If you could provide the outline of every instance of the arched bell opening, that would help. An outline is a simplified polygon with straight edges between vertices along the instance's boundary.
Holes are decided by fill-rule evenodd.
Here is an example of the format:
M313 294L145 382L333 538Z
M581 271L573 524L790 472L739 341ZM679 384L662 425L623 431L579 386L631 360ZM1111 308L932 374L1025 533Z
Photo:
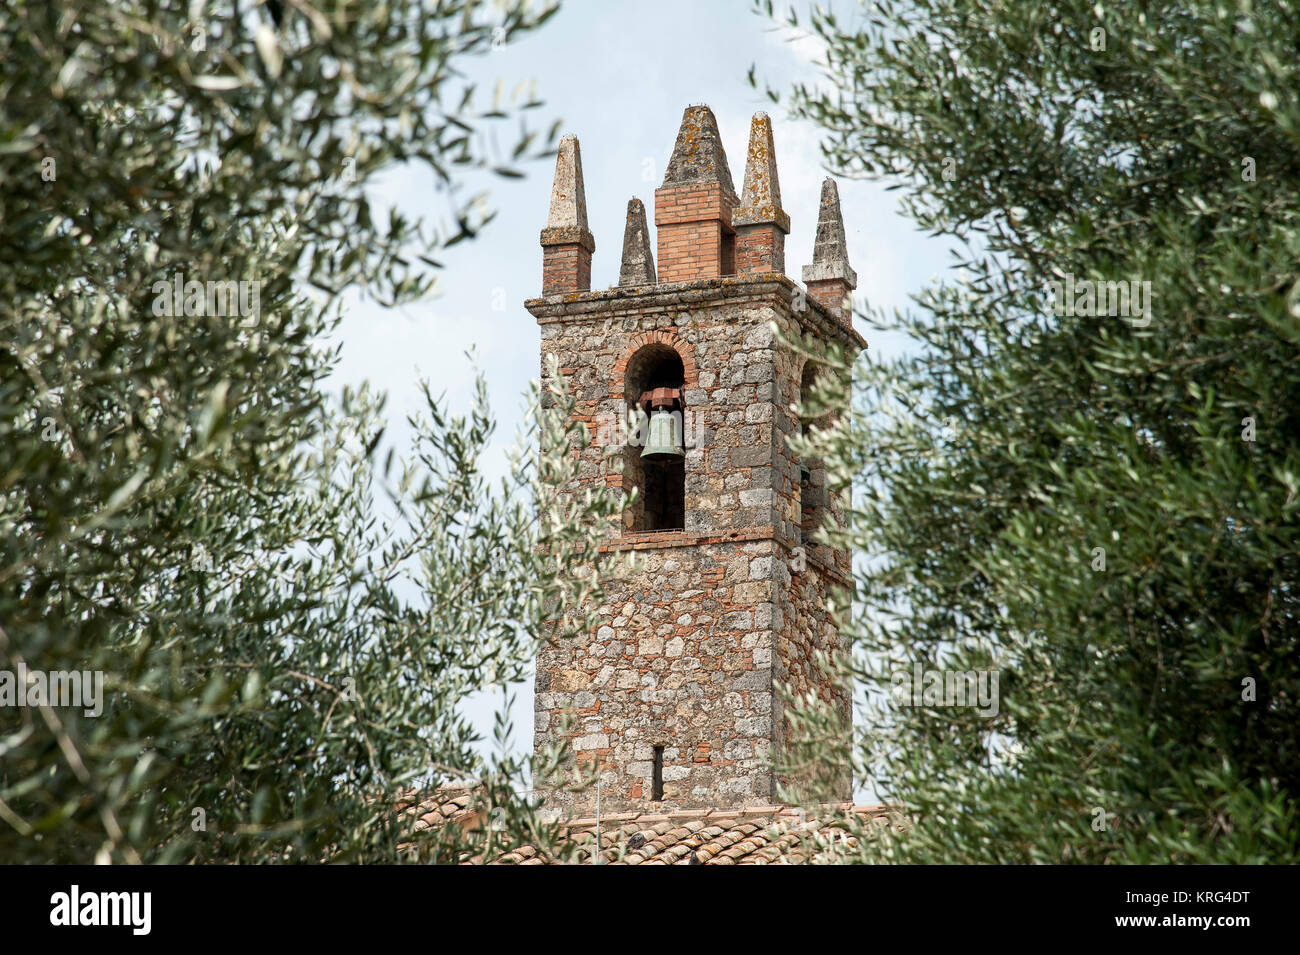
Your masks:
M825 520L829 500L826 484L826 472L823 462L808 454L798 460L799 472L798 496L799 506L799 530L800 542L805 546L816 546L814 536ZM812 361L807 361L802 372L799 397L800 416L799 427L801 436L808 437L817 430L829 424L831 417L828 413L816 414L818 409L810 408L812 392L817 378L817 365Z
M624 529L632 532L685 529L684 366L680 355L670 346L655 342L638 350L627 363L624 392L630 421L628 442L624 449L623 488L629 496L634 488L639 492L638 499L627 507L624 517Z

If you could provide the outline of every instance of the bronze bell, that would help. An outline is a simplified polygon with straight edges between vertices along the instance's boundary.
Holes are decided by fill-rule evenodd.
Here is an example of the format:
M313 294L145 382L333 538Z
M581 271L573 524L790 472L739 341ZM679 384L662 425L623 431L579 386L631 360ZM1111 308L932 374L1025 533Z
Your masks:
M670 460L684 457L681 413L672 407L680 401L678 389L657 388L642 395L642 401L654 408L649 421L645 446L640 457L653 460Z
M682 447L682 438L680 432L680 414L665 408L655 409L650 419L646 443L641 458L659 459L683 458L685 453Z

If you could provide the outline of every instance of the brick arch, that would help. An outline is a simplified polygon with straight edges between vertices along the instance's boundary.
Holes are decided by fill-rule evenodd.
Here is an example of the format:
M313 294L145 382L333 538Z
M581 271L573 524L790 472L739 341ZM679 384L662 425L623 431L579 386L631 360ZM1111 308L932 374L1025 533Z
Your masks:
M633 335L628 342L628 346L613 368L610 385L610 398L625 399L623 392L628 362L642 349L648 345L661 344L670 347L675 350L681 359L683 366L683 389L696 388L698 381L698 373L695 358L695 349L692 344L678 337L676 328L651 330Z

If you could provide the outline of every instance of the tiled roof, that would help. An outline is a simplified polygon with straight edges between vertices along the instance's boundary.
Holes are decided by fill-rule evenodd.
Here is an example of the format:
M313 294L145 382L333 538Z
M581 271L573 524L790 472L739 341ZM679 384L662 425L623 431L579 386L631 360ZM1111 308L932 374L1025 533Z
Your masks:
M441 787L432 792L409 791L400 796L395 806L396 812L416 816L412 829L418 832L452 823L462 828L474 828L480 823L482 814L477 804L476 793L470 788L452 785Z
M784 806L763 806L741 809L685 810L663 813L619 813L601 819L601 857L609 864L650 865L688 865L785 864L831 861L839 850L856 845L856 837L849 833L855 820L888 822L885 807L844 805L822 807L814 814ZM573 820L568 827L571 839L585 850L585 861L590 861L595 850L596 819ZM506 854L500 862L530 864L526 848Z
M845 803L818 807L814 812L775 804L737 809L684 809L653 813L622 812L600 817L600 858L609 865L714 865L822 863L838 861L841 852L857 845L857 834L867 824L898 825L897 815L883 806L864 806ZM471 791L442 791L398 807L419 814L413 828L417 831L453 824L465 829L477 828L483 819ZM578 848L575 861L591 864L596 851L596 818L581 818L562 824L569 841ZM539 865L547 862L533 845L523 845L492 858L491 864Z

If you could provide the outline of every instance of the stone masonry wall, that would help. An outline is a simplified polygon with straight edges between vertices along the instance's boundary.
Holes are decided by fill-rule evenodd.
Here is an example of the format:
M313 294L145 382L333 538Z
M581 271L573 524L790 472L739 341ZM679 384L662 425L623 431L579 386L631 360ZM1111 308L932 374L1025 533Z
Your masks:
M834 657L847 651L827 607L837 587L851 586L849 553L801 539L800 466L810 469L816 503L821 504L822 519L839 524L844 518L843 495L828 494L826 469L820 461L801 461L787 446L786 439L800 432L798 411L806 358L786 348L776 354L777 387L782 399L775 404L779 473L777 508L781 517L780 538L789 557L774 568L776 666L773 679L793 696L813 695L836 715L844 727L844 736L847 740L851 727L851 701L848 687L838 684L817 657L818 652ZM774 749L783 752L790 733L782 697L778 694L773 705ZM794 312L782 313L780 324L784 337L793 338L806 330ZM851 798L851 780L838 780L833 798ZM781 783L798 782L782 775Z

